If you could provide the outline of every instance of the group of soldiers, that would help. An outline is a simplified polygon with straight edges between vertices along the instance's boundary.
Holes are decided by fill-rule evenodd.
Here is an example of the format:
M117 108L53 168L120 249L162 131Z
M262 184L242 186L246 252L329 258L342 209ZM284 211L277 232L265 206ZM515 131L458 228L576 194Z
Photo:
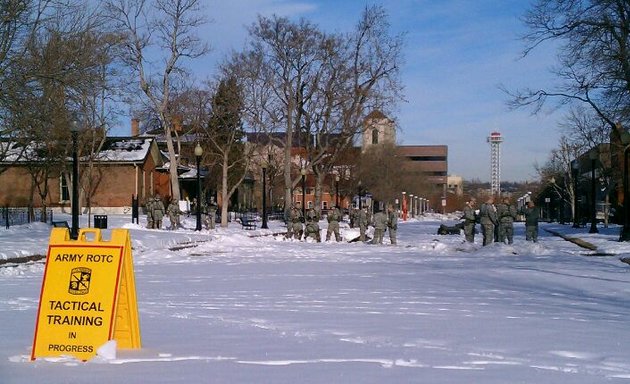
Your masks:
M321 242L321 237L319 223L320 218L318 213L312 207L307 211L304 218L301 211L297 206L292 205L288 213L287 224L287 232L286 237L290 239L293 238L300 240L303 236L305 240L310 237L314 238L317 242ZM336 241L340 241L341 239L339 232L339 221L341 218L341 213L337 207L334 207L329 214L329 229L327 233L327 242L330 238L331 232L334 232ZM336 224L336 233L334 230Z
M476 206L476 199L472 198L465 204L463 218L465 239L469 242L474 242L475 228L475 223L480 222L484 246L488 245L494 242L513 244L514 228L513 224L519 213L516 207L511 203L509 198L505 197L498 204L494 205L494 197L490 196L480 207L477 211ZM526 236L527 241L537 242L538 232L539 211L530 200L520 213L525 216Z
M350 213L350 224L351 228L358 227L360 232L359 241L364 242L367 240L366 233L369 224L374 225L374 236L371 242L373 244L382 244L385 231L389 229L390 240L391 244L396 245L397 226L398 214L392 205L387 207L387 212L378 211L371 217L369 216L367 206L360 209L352 209ZM302 211L296 206L292 205L287 218L287 232L286 237L290 239L293 238L298 240L312 238L321 243L319 222L320 218L318 212L313 208L310 207L303 218ZM343 219L343 215L338 207L334 206L327 214L328 226L326 236L326 241L329 241L334 234L336 242L340 242L342 238L339 232L339 222Z
M157 195L148 197L145 203L145 209L147 217L147 228L152 229L161 229L162 225L162 221L165 214L165 207L163 202L159 194L155 194Z
M173 230L184 227L181 226L180 216L185 213L181 210L177 201L171 198L166 210L160 194L148 198L145 203L145 208L147 219L147 228L152 229L162 229L162 222L165 215L169 216L170 226L168 229ZM202 222L206 229L215 229L216 213L217 207L214 203L209 206L204 203L200 206ZM196 214L197 206L197 201L193 198L190 211L191 214Z

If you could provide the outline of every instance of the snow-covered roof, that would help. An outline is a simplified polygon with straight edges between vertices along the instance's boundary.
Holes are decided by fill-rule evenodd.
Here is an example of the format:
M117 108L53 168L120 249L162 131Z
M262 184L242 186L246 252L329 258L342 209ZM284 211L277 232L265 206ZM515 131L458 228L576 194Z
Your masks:
M145 160L150 153L154 138L150 137L109 137L106 140L100 152L94 156L94 162L141 162ZM41 145L33 142L26 146L26 147L16 142L6 142L0 142L0 153L5 153L4 158L0 162L6 163L10 163L30 161L45 161L46 159L37 153ZM81 154L81 162L86 159L85 154Z
M115 137L107 139L102 149L97 156L97 161L130 162L139 162L144 160L149 153L153 138L145 137L136 137L126 138Z

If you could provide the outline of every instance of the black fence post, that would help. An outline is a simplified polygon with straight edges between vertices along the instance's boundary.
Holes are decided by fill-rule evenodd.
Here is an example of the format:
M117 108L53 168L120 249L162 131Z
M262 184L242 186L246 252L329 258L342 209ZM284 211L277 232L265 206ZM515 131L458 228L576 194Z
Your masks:
M132 194L132 222L133 224L135 218L136 224L139 224L139 206L138 197Z
M3 218L5 219L5 223L6 229L9 229L10 225L9 218L9 208L10 207L6 206L3 211Z

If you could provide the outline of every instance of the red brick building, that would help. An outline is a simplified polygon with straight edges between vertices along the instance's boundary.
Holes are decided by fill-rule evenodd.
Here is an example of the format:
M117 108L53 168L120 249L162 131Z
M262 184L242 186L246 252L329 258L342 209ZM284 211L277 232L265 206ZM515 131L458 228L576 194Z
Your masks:
M163 167L163 158L154 139L146 137L114 137L107 139L101 151L93 156L93 160L89 161L84 157L79 156L80 192L80 205L85 208L87 199L86 192L90 178L93 192L89 198L94 213L123 211L131 206L132 196L137 196L141 203L147 196L158 194L165 196L170 195L170 185L167 172ZM34 188L31 175L32 163L43 160L26 159L12 156L10 150L6 159L0 162L0 167L7 169L0 174L0 202L1 206L18 207L30 206L42 207L42 200ZM57 208L63 211L70 211L72 162L70 158L64 165L50 172L47 180L48 190L45 205L52 208ZM15 146L11 142L4 145Z

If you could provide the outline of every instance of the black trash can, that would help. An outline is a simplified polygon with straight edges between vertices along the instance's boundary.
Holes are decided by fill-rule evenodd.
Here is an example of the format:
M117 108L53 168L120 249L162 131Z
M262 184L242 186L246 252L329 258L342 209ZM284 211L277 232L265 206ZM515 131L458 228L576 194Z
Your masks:
M106 229L108 225L107 220L108 222L108 218L107 215L94 215L94 228Z

